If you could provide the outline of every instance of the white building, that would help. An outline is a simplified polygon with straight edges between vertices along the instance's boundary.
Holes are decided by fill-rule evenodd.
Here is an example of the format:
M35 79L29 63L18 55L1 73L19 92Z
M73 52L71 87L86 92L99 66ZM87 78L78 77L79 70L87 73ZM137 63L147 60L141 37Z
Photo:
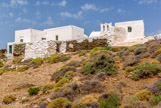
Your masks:
M8 49L7 52L7 56L12 56L13 54L14 48L14 44L25 43L30 42L32 42L30 43L35 42L43 40L49 41L50 40L60 41L75 40L88 38L89 37L84 34L84 29L82 28L71 25L67 26L65 26L56 28L46 29L42 31L33 29L31 28L23 30L19 30L15 31L15 42L12 42L8 43L7 48Z
M143 20L139 20L137 21L133 21L123 22L115 23L114 27L113 25L112 27L112 23L109 23L101 24L101 31L96 31L98 32L93 31L90 35L89 37L93 38L105 36L114 36L114 43L119 42L117 43L121 42L119 43L124 42L131 42L138 41L138 39L141 40L145 38L144 33L144 22Z

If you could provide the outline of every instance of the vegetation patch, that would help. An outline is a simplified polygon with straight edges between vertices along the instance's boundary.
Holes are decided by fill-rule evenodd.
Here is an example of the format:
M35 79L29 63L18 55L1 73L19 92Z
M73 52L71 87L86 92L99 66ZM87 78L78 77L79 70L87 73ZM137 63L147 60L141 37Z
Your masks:
M68 99L61 97L56 99L55 99L50 103L48 104L46 108L70 108L71 107L71 103Z
M92 55L96 54L97 51L100 51L105 49L102 47L96 47L94 48L90 51L90 55Z
M40 90L40 88L38 87L36 88L29 88L28 91L29 95L37 95Z
M42 89L43 93L48 93L48 91L54 88L54 84L48 84L44 86L43 87Z
M136 49L135 47L134 54L137 55L138 55L146 52L147 50L147 48L145 47L137 47Z
M134 71L132 75L132 79L134 80L138 80L142 78L146 78L151 77L155 75L160 72L161 72L161 68L160 65L156 64L149 63L147 62L148 63L143 63L139 65L134 68Z
M117 65L115 63L114 59L109 55L101 54L103 55L98 56L94 62L93 63L91 62L85 65L82 69L82 73L86 75L89 74L95 74L100 72L104 72L108 75L113 75L117 74Z
M29 67L27 66L20 66L19 68L18 66L17 72L22 72L26 70L28 70Z
M153 95L154 94L150 91L146 89L145 89L143 90L142 90L136 93L136 97L137 96L139 100L149 100Z
M82 51L79 53L79 57L86 55L87 51Z
M63 62L68 60L72 57L68 56L61 56L60 59L61 62Z
M52 56L48 58L49 63L58 63L60 60L60 56L58 55L52 55Z
M12 103L16 101L16 97L13 95L8 95L3 98L3 102L6 104L8 104Z
M31 64L35 64L33 65L39 66L43 64L43 59L41 58L35 58L37 59L33 59L30 63Z
M0 61L0 68L4 66L4 65L2 61Z
M148 90L152 91L152 93L153 93L157 96L161 95L161 78L159 78L156 82L149 87Z

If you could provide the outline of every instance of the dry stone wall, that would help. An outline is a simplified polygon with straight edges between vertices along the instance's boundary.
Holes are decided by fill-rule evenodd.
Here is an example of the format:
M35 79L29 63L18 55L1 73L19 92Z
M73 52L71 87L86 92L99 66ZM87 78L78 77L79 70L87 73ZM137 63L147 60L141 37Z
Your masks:
M1 49L0 52L0 59L2 59L6 57L7 50L5 49Z
M26 44L24 43L22 44L14 44L14 48L13 55L16 56L20 56L24 55L25 51Z
M42 41L30 43L20 44L15 44L14 52L14 56L20 56L24 54L24 60L40 57L41 58L46 58L51 56L52 54L59 53L73 52L81 50L89 50L95 47L103 47L108 45L109 44L107 39L103 38L98 39L92 39L88 38L90 39L79 40L63 41L56 41L52 40L48 41Z

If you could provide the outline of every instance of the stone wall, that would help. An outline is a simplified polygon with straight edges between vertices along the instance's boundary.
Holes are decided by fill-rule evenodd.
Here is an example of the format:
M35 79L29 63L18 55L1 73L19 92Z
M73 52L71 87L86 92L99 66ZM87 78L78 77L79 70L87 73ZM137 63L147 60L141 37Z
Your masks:
M92 39L88 38L90 39L79 40L63 41L56 41L52 40L48 41L42 41L30 43L27 43L23 45L24 44L20 45L15 45L15 49L16 51L15 55L20 55L24 54L24 60L40 57L41 58L46 58L51 56L52 54L59 53L74 52L82 50L89 50L95 47L104 47L108 45L108 40L104 38L103 40L103 38L97 39ZM25 45L25 49L24 47Z
M0 52L0 59L2 59L6 57L7 50L5 49L1 49Z
M38 42L30 43L26 43L25 56L24 58L25 60L28 59L40 57L41 58L46 58L50 56L55 53L56 53L57 47L56 48L57 44L55 41L40 41Z
M107 40L108 39L94 39L90 40L86 39L85 40L81 42L77 42L76 40L71 41L67 41L67 47L66 48L67 52L73 52L81 50L89 50L95 47L103 47L108 45Z
M14 44L14 48L13 55L16 56L21 56L25 54L25 50L26 44L24 43L22 44Z

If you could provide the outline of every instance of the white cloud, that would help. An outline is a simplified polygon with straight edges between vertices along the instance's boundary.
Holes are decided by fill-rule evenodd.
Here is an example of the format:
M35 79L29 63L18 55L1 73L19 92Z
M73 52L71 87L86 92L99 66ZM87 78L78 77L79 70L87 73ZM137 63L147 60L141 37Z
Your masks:
M50 16L46 19L48 20L43 23L45 25L53 25L54 23L51 17Z
M86 4L81 7L83 11L84 9L85 11L88 10L100 10L93 4Z
M59 3L57 4L60 6L64 6L62 7L66 6L67 2L68 1L64 0Z
M16 20L16 22L24 22L22 23L30 22L30 20L25 18L24 19L20 17L19 16Z
M142 4L147 4L156 3L158 1L156 0L139 0L139 2L137 3Z
M125 13L126 11L120 8L118 8L117 11L119 13Z
M63 17L75 18L76 19L82 18L82 16L83 12L81 11L77 12L76 14L72 14L68 12L62 12L60 15Z
M11 0L9 4L5 3L6 2L2 3L1 2L1 6L5 8L14 7L22 5L28 5L30 3L26 0Z
M99 11L102 13L106 12L110 10L109 8L104 8Z
M9 15L11 17L15 16L14 15L14 14L10 12Z

